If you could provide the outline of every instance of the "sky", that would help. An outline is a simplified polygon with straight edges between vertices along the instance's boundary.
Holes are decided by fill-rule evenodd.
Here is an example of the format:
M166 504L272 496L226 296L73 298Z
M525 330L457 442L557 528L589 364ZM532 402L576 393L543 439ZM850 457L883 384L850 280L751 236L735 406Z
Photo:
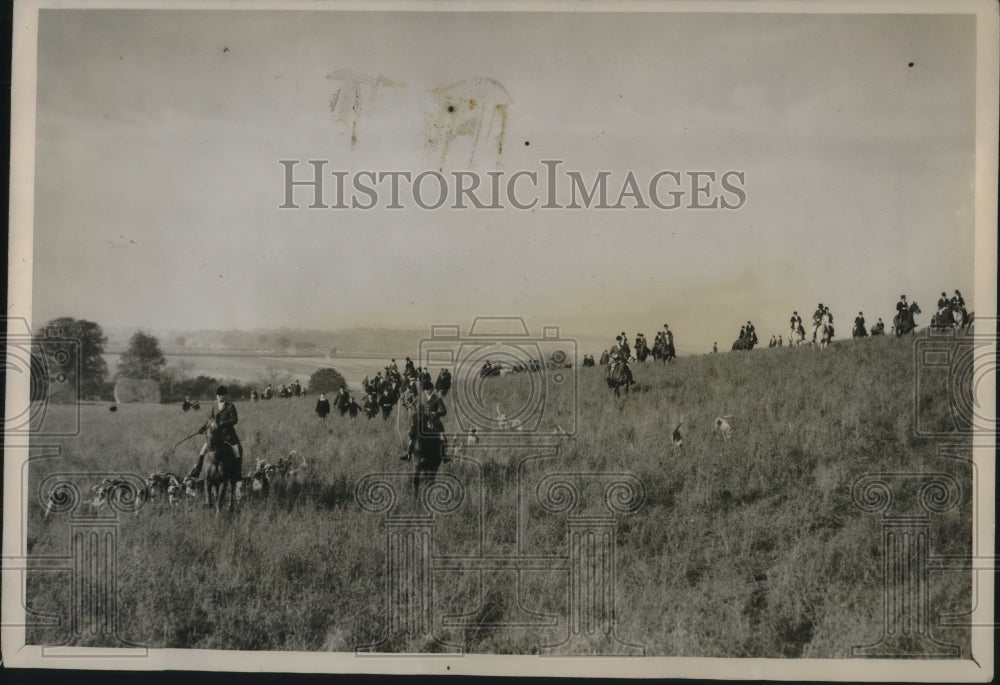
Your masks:
M900 293L921 302L925 324L941 291L958 289L973 303L975 112L975 17L966 15L887 15L638 13L42 10L39 23L32 318L36 323L65 314L112 327L139 326L160 329L295 327L333 329L359 326L418 328L469 321L480 315L522 315L535 324L557 324L566 336L653 333L669 321L680 352L729 347L745 320L753 319L759 336L784 333L793 309L807 319L819 301L831 307L842 338L861 309L870 325L881 315L889 325ZM300 209L284 209L284 160L301 160L295 174L306 177L310 160L327 160L326 170L543 172L542 160L559 160L591 182L599 170L609 171L612 199L629 171L644 183L659 171L741 171L746 200L739 209L553 210L421 210L407 197L405 210L363 209L308 209L309 192L295 191ZM442 102L433 91L470 78L493 79L466 86L484 112L493 97L507 106L500 152L497 108L473 156L471 136L456 138L445 158L433 140ZM383 78L375 94L366 85L354 116L349 86L326 76L341 69Z

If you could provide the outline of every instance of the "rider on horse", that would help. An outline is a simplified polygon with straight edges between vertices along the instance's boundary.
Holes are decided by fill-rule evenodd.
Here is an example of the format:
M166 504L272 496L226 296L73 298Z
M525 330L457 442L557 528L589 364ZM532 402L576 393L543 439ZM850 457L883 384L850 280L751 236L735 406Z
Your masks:
M424 395L423 400L419 402L412 416L409 434L410 441L407 452L399 459L408 461L412 458L418 438L433 438L443 440L444 427L441 418L447 415L447 409L442 399L436 394L433 383L425 381L422 385Z
M616 336L616 342L612 347L610 353L610 364L615 365L621 365L624 373L630 385L635 383L631 370L628 364L630 353L627 342L622 335Z
M813 341L815 344L818 331L821 326L825 324L832 324L832 316L828 307L826 307L821 303L819 303L817 309L813 315L813 322L814 328L813 337Z
M234 427L238 421L237 411L234 405L226 400L227 390L226 386L219 386L216 392L217 404L212 407L208 420L197 433L202 434L208 433L207 439L200 450L196 464L190 473L190 477L195 478L199 476L204 460L204 456L209 448L221 447L221 444L209 445L213 439L220 441L231 448L238 461L241 474L242 472L243 449ZM209 429L214 426L214 430Z
M945 312L951 308L951 302L947 296L946 292L942 292L940 297L937 303L937 312L939 316Z
M896 305L896 310L900 316L904 316L909 308L909 304L907 303L905 294L900 296L900 301Z
M955 294L951 299L951 303L952 309L956 312L960 312L962 316L962 320L963 324L967 321L968 317L965 300L958 289L956 289Z
M619 339L621 351L624 356L626 360L632 356L631 349L627 339L626 334L623 330Z

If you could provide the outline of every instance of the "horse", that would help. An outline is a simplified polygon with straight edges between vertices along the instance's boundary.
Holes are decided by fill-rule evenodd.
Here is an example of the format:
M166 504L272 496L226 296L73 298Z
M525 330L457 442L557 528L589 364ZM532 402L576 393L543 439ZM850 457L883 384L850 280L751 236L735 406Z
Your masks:
M967 312L963 309L963 321L961 324L961 330L966 333L973 326L974 320L974 312Z
M789 338L789 346L797 346L805 342L805 330L801 323L796 326L790 327Z
M868 332L862 324L856 323L852 331L853 338L862 338L868 336Z
M878 324L875 324L870 330L870 336L874 337L881 336L885 336L884 330L884 326L880 328Z
M816 336L815 344L818 344L820 349L825 349L832 340L834 332L834 327L824 319L816 326L815 331Z
M606 350L602 352L599 361L600 365L607 365L610 361L610 357L609 352Z
M754 335L737 339L733 344L731 349L734 351L742 350L751 351L757 342L757 337Z
M479 373L481 378L500 376L502 369L500 364L487 366L485 365L481 368Z
M221 511L222 501L228 490L229 499L228 506L228 512L234 512L235 495L237 482L242 479L241 466L235 448L224 441L218 424L213 420L209 425L209 461L205 475L206 507L211 508L214 494L217 513Z
M629 383L624 362L610 362L606 369L606 380L609 387L613 390L615 397L621 397L620 388L623 387L627 395L629 391Z
M644 363L650 354L650 349L644 342L636 343L635 352L635 356L638 362Z
M951 328L965 330L971 322L971 315L963 308L955 306L949 306L932 316L931 327L936 329L943 330Z
M908 308L897 313L894 318L894 330L897 338L907 333L914 332L916 328L915 315L920 314L921 310L915 301Z
M654 360L661 360L665 363L669 363L676 358L676 354L673 344L664 339L654 343L652 353Z

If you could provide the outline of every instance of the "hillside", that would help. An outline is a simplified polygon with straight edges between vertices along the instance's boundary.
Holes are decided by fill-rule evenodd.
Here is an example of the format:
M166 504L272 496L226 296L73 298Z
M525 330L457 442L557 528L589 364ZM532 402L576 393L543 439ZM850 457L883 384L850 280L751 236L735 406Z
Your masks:
M539 439L526 449L494 446L490 438L441 469L465 484L467 495L455 512L436 516L433 554L568 555L566 517L539 505L544 479L553 474L631 474L641 485L645 498L635 514L616 516L616 635L655 656L849 657L852 646L876 641L882 630L881 530L879 517L860 510L850 495L854 481L868 473L948 473L962 487L959 504L931 520L930 554L969 554L971 547L971 464L938 455L938 442L914 434L916 406L922 426L946 431L952 422L944 376L916 375L913 341L884 338L840 342L825 351L788 348L681 358L669 366L635 365L636 387L620 400L611 397L601 368L579 369L579 402L573 402L572 382L538 384L529 375L499 378L447 397L447 428L456 431L461 401L515 413L531 392L545 392L542 428L571 425L575 405L580 429L572 437ZM309 399L240 404L240 430L249 463L298 451L309 463L305 483L217 519L200 508L153 505L121 520L118 580L122 601L119 636L152 647L350 651L383 636L386 536L384 516L359 508L354 487L367 473L400 473L400 506L410 506L404 483L411 468L397 458L406 449L395 421L340 418L318 422ZM561 644L567 633L567 575L562 572L459 571L434 570L434 635L471 652L531 654L542 644ZM169 446L191 431L196 419L173 407L127 405L114 414L99 406L83 406L81 435L63 440L61 457L39 461L31 470L32 488L55 471L187 471L198 446L191 441L170 453ZM969 573L932 573L928 599L932 614L969 610L971 598ZM37 504L30 509L29 546L33 554L65 554L66 518L43 519ZM53 574L29 573L28 601L36 611L64 612L70 588ZM380 647L393 652L441 649L426 636L396 635ZM937 639L969 648L969 629L934 626ZM67 637L60 628L31 628L28 641L55 642ZM560 646L557 653L597 653L597 637ZM732 440L715 437L713 421L731 415ZM443 616L473 616L473 626L445 626ZM670 434L680 422L685 445L673 447ZM535 625L539 613L557 616L554 626ZM541 445L557 445L556 455L539 459ZM586 486L576 493L585 500L593 494ZM97 644L101 639L82 637L80 644Z

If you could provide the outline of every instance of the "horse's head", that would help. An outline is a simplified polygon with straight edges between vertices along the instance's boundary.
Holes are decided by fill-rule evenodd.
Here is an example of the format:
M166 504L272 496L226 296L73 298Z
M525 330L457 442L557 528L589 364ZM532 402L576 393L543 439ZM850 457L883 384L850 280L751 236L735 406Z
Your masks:
M922 312L921 311L916 301L915 301L911 304L910 308L910 312L913 314L919 314Z

